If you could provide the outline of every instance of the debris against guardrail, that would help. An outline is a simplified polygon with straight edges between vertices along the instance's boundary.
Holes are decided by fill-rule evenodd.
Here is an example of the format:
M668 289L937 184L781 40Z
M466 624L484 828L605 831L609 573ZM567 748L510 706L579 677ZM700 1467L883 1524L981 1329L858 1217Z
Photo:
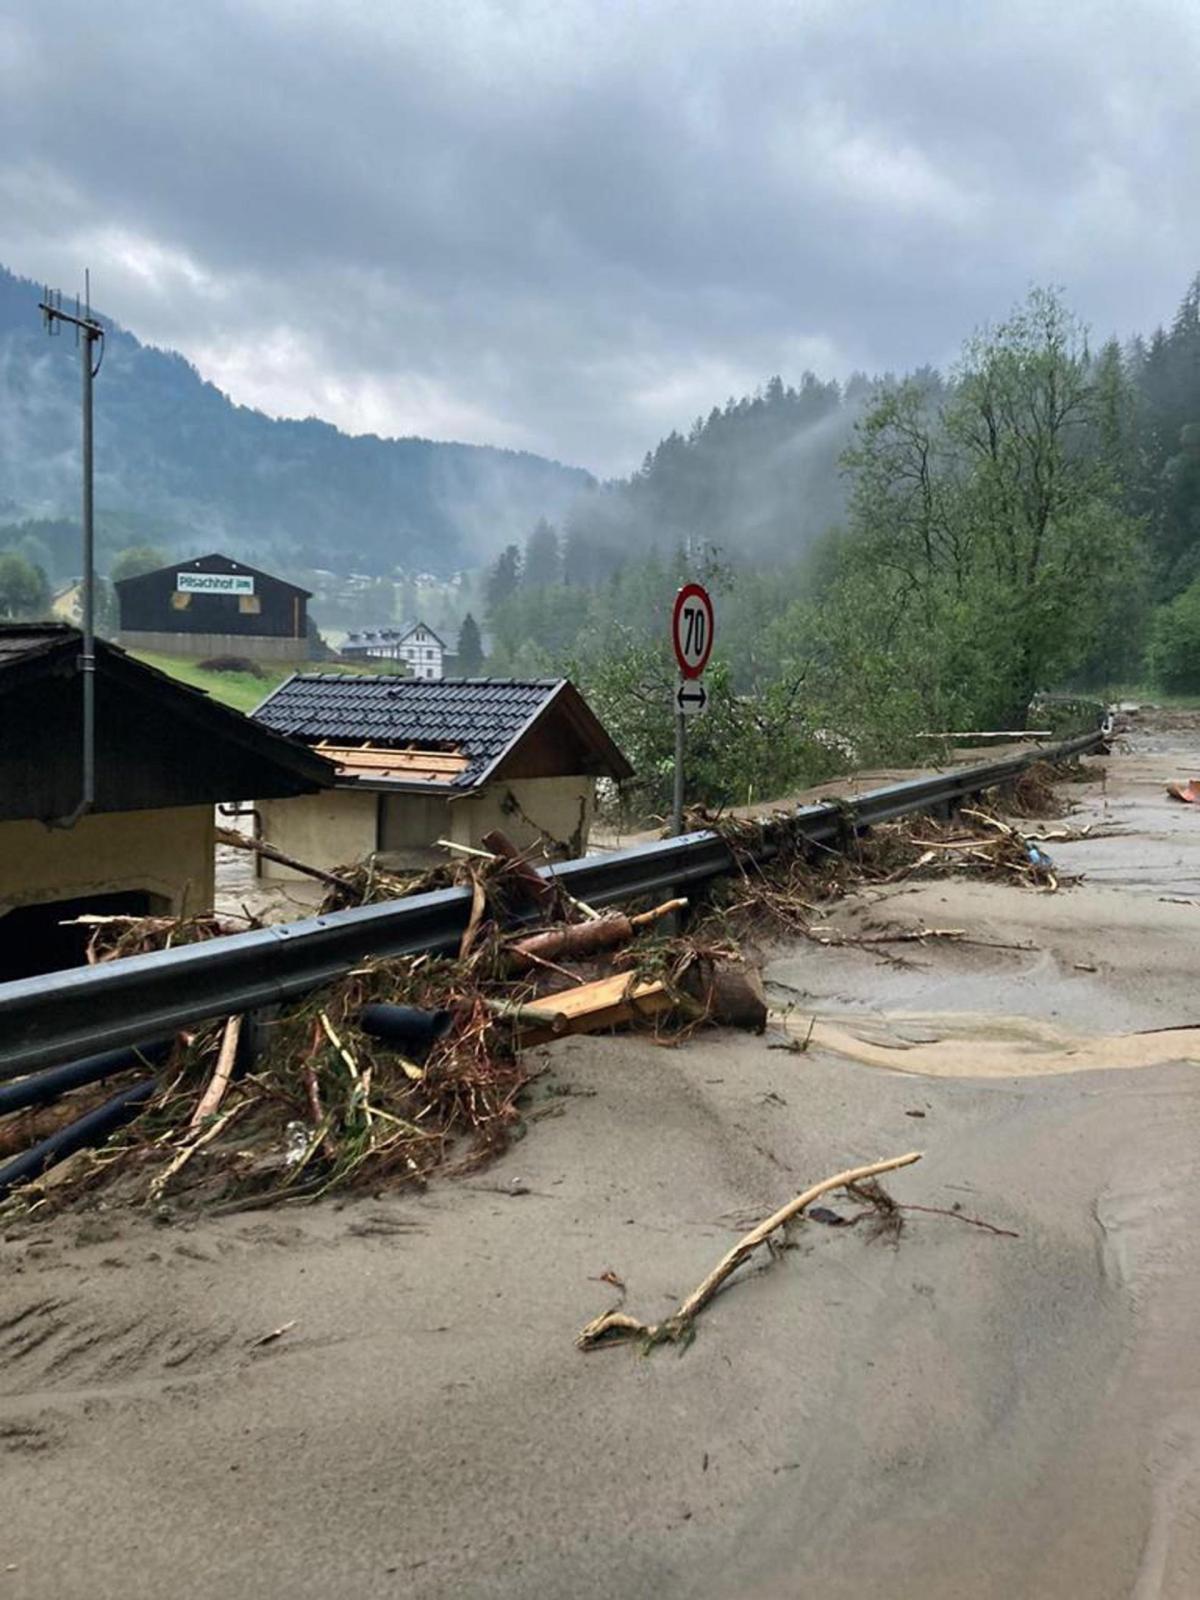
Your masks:
M470 856L436 872L473 890L473 913L458 956L365 961L347 975L246 1026L236 1014L178 1036L158 1076L146 1089L145 1064L130 1053L113 1056L113 1074L88 1090L87 1109L125 1093L136 1075L138 1116L98 1150L83 1151L69 1138L47 1148L77 1150L69 1172L45 1179L40 1160L0 1170L0 1192L22 1181L10 1204L28 1209L84 1203L98 1194L130 1203L232 1206L309 1198L336 1188L422 1179L438 1164L466 1170L503 1148L522 1122L517 1096L537 1069L528 1051L561 1035L635 1026L682 1035L710 1017L762 1029L767 1014L760 984L738 974L738 952L661 936L667 913L687 904L678 898L640 913L599 916L534 873L541 926L530 930L531 874L525 856L497 852L489 859ZM205 937L207 927L154 918L99 928L94 960L166 946L181 936ZM377 892L380 877L366 872L357 882L364 899ZM62 1113L74 1104L69 1093L55 1113L56 1131L72 1126ZM339 870L337 895L350 894L351 875ZM516 909L527 914L516 932L506 932ZM412 878L402 888L422 892L428 878Z
M430 875L382 874L374 863L329 874L331 903L352 909L400 896L426 907L445 888L466 907L456 953L364 959L305 989L185 1018L152 1078L137 1056L115 1056L113 1069L68 1073L44 1116L45 1085L15 1078L13 1089L32 1086L39 1110L0 1114L0 1152L17 1153L0 1171L0 1196L18 1184L9 1205L28 1208L86 1203L100 1192L134 1203L242 1206L310 1198L336 1188L421 1181L436 1167L469 1168L501 1149L521 1126L520 1092L538 1068L530 1049L567 1034L634 1026L677 1041L708 1021L763 1031L767 1007L760 980L743 953L742 936L775 922L824 944L965 938L962 928L849 933L826 926L822 906L857 883L893 883L907 877L974 871L1053 890L1061 880L1045 851L987 805L975 805L948 821L890 810L868 830L855 818L835 850L817 838L804 815L763 823L715 822L700 841L735 870L705 871L712 898L683 937L668 932L667 914L687 904L680 898L602 915L578 896L583 877L544 876L500 834L490 837L488 851L460 852ZM179 943L206 943L227 930L213 918L95 920L90 958L95 965L136 970ZM1005 803L1021 815L1058 814L1060 804L1043 773L1024 769ZM108 1129L123 1124L101 1149L89 1150L79 1130ZM75 1153L52 1172L43 1170L67 1148ZM31 1159L21 1140L45 1147Z

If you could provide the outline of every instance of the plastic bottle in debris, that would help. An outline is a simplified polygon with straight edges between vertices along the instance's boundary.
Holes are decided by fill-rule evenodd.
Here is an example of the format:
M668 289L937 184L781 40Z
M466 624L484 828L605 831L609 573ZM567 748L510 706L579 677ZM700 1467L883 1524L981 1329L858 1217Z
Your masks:
M304 1122L298 1120L288 1121L285 1130L285 1165L290 1166L298 1165L305 1157L309 1148L309 1129Z

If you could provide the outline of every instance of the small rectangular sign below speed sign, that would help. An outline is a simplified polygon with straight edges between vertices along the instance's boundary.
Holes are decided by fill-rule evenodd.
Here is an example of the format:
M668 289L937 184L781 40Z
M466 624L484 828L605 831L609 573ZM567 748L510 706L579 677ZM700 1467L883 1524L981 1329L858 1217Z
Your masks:
M693 715L705 709L708 697L708 693L703 684L695 680L682 679L678 685L674 697L676 710L683 716Z

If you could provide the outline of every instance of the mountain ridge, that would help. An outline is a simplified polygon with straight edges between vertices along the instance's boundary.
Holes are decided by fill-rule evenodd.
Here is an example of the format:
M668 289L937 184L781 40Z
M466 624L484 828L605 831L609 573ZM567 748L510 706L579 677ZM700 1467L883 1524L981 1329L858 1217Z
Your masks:
M96 385L96 507L102 550L106 517L150 523L157 543L187 555L212 546L270 562L387 574L395 571L447 573L481 563L510 540L522 539L540 517L560 518L577 493L596 482L589 472L525 451L409 436L352 435L319 418L275 418L230 399L178 352L145 343L106 316L105 361ZM7 520L78 515L78 366L68 345L46 339L37 309L42 287L0 265L0 506Z

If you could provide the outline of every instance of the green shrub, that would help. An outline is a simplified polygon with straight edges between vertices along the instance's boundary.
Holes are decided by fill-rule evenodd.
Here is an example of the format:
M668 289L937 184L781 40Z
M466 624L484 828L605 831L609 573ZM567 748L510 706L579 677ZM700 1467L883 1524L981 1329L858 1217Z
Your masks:
M1147 669L1157 687L1168 692L1191 692L1200 690L1200 578L1196 580L1172 601L1158 608L1153 617L1147 654Z

